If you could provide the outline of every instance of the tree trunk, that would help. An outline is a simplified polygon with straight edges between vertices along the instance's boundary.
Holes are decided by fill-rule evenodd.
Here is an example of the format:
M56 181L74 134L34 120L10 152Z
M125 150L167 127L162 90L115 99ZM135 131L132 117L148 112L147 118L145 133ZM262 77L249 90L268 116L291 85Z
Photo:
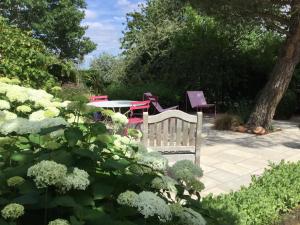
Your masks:
M253 128L254 127L261 126L267 129L271 128L271 122L275 113L277 106L282 98L289 85L295 69L300 60L300 0L294 0L292 5L292 13L291 15L289 33L288 33L284 44L281 49L276 65L275 65L268 81L266 85L261 92L257 101L254 109L247 123L248 126Z

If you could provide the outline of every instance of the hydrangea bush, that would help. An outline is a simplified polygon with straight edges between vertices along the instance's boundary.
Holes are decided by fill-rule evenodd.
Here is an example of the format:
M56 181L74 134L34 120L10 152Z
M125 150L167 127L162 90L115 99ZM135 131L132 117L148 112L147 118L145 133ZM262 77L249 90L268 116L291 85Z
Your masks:
M130 131L127 136L123 136L115 130L109 130L103 122L94 122L90 119L92 110L88 110L85 103L75 102L63 102L44 91L27 88L7 82L0 82L0 202L0 224L63 225L132 224L166 224L170 225L183 224L202 225L206 223L200 214L189 208L201 199L199 193L204 186L196 179L202 175L201 169L188 162L176 163L173 167L169 167L166 159L158 153L145 148L136 140L141 137L139 132ZM123 115L110 113L110 120L117 124L117 131L127 123ZM73 114L72 121L68 122L68 115Z

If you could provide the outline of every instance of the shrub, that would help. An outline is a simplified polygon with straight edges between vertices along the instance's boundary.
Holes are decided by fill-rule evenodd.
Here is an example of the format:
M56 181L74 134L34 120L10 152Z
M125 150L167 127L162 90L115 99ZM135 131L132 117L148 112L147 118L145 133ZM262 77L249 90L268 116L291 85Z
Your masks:
M58 80L63 80L74 79L75 71L73 63L69 62L64 62L59 59L53 54L48 51L42 42L36 39L32 38L30 33L27 33L15 27L9 26L1 16L0 19L0 76L6 76L12 78L17 78L22 81L22 85L31 86L37 88L41 88L41 87L49 89L55 85Z
M252 182L249 187L242 187L240 191L223 194L217 197L209 196L205 197L203 200L200 212L207 215L208 224L217 225L269 225L279 219L280 215L287 212L299 204L300 200L300 162L296 163L285 163L283 161L277 165L271 164L271 168L265 171L261 177L252 176Z
M237 116L228 114L225 114L220 116L215 120L214 124L214 128L218 130L231 130L238 126L242 124L242 120Z
M160 104L164 107L165 106L170 106L174 104L176 105L180 101L181 93L170 85L159 82L150 82L148 83L140 84L138 83L133 85L117 84L113 84L109 86L105 89L105 94L110 95L108 96L112 99L123 99L136 100L140 100L143 98L143 94L146 92L150 92L154 95L158 96Z
M0 124L0 207L1 213L0 224L30 224L34 225L49 224L77 224L96 225L105 220L105 224L182 224L205 225L205 221L199 213L190 208L193 195L199 200L199 192L204 188L199 178L202 174L201 170L191 163L185 162L180 166L169 168L166 159L157 152L149 152L148 149L142 147L130 136L126 137L108 131L105 124L100 122L94 123L88 120L93 109L83 106L85 102L80 103L81 97L68 104L67 108L59 112L60 117L49 118L31 122L25 112L17 114L13 113L18 101L14 98L8 98L5 90L0 97L11 105L9 117L1 117ZM49 94L43 91L16 86L15 89L21 89L25 95L29 92L43 93L48 104L53 104ZM185 172L189 177L179 177L176 171L183 167L185 168ZM35 102L30 98L24 98L24 102L34 108ZM72 123L67 123L62 117L66 118L70 113L74 113ZM122 124L127 121L121 119L116 122ZM170 171L177 175L169 178ZM2 110L0 115L8 114ZM57 100L55 104L63 104Z

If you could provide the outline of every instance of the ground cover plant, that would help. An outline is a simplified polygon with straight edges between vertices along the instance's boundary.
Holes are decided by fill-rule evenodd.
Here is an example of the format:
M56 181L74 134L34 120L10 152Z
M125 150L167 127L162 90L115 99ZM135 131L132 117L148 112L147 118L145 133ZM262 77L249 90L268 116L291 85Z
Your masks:
M269 225L279 220L282 214L285 214L298 205L300 201L300 162L294 163L286 163L282 161L279 165L272 164L270 169L266 170L261 177L252 176L252 182L249 187L242 187L240 191L224 194L216 197L208 196L203 199L201 206L199 206L199 212L206 216L208 224L217 225Z
M120 127L128 121L124 115L107 113L115 123L120 123L116 128L112 127L111 131L102 122L92 123L90 119L90 113L93 109L85 107L85 103L75 102L62 102L46 92L11 84L12 80L6 79L8 83L0 82L1 103L0 122L0 223L2 225L30 224L91 225L102 223L109 224L189 224L202 225L206 223L201 215L189 207L193 201L199 202L200 197L199 193L203 188L203 184L196 179L202 176L202 170L189 161L181 161L168 168L167 160L159 154L144 148L138 144L132 136L126 137L118 134ZM13 87L14 93L9 92L8 86ZM70 109L74 116L70 120ZM139 136L138 132L129 132L133 134Z

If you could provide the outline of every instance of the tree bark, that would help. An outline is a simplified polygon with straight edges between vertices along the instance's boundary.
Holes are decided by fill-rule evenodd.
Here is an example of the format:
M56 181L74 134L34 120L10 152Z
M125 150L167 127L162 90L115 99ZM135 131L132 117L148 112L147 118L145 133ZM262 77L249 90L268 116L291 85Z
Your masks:
M282 47L277 61L272 71L269 79L267 83L261 92L259 96L253 111L248 120L247 125L252 128L254 127L261 126L267 129L271 129L271 123L277 107L284 94L288 87L294 72L295 68L300 60L300 0L294 0L291 5L291 16L289 30L285 42Z

